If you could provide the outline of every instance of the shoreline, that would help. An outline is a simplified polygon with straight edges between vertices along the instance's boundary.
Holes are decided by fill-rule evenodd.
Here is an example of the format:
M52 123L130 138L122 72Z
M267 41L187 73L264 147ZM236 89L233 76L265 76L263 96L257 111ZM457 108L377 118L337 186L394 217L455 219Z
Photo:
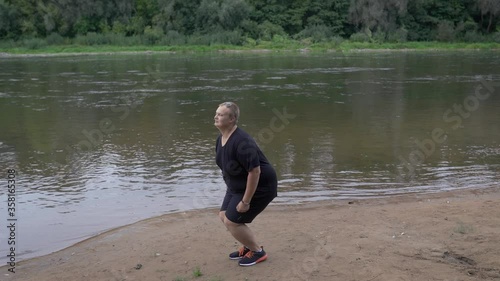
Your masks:
M419 44L419 42L407 42L409 43L389 44L361 43L348 43L343 45L331 46L332 45L303 46L295 44L288 47L270 44L254 48L234 46L140 46L131 47L107 45L85 46L74 45L62 46L54 46L54 48L30 49L19 48L5 49L0 49L0 58L46 57L65 56L119 55L150 54L207 54L212 53L225 54L294 53L356 53L360 52L364 53L395 52L468 52L487 51L496 52L500 51L500 43L455 43L445 44L439 43Z
M444 52L448 53L455 52L498 52L500 49L364 49L342 50L337 50L333 49L324 51L296 50L277 50L264 49L260 50L224 50L201 52L191 51L193 52L179 51L121 51L111 52L107 51L99 52L85 52L51 53L13 54L0 52L0 59L5 58L36 58L59 57L93 56L127 55L149 55L164 54L168 55L187 54L282 54L286 53L301 54L328 53L392 53L390 52L398 53L409 52L407 53L426 52Z
M16 267L16 273L7 275L7 266L0 267L3 276L10 280L90 280L194 280L193 271L199 269L204 276L203 280L308 280L388 280L397 276L403 280L463 280L500 280L500 262L497 255L500 250L500 207L500 190L496 187L485 189L467 189L426 194L409 194L379 198L330 200L294 205L271 205L251 225L271 256L268 261L250 268L241 268L229 261L226 252L234 250L236 243L218 220L216 208L161 215L107 231L51 254L20 261ZM264 273L265 278L256 278L257 271ZM289 220L301 223L290 224Z

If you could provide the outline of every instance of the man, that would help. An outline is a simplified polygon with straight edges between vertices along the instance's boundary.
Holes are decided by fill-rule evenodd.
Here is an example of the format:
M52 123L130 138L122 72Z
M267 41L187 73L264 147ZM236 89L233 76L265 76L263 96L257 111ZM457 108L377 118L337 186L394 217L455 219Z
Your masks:
M239 260L239 266L251 266L266 260L268 256L264 249L256 241L256 237L247 224L251 223L256 216L264 210L267 206L277 195L277 177L275 171L252 137L237 126L238 119L240 114L239 108L234 102L224 102L217 108L213 123L221 132L216 142L216 162L220 169L227 187L226 194L219 213L220 218L233 237L243 245L239 250L230 254L229 258Z

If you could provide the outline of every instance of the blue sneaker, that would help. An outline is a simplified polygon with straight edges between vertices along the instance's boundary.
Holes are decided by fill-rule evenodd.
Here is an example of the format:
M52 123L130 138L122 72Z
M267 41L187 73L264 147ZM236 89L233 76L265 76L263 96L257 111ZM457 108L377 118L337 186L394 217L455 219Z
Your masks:
M234 252L228 255L231 260L238 260L244 257L250 250L250 249L245 246L242 246L239 250Z
M262 247L260 248L263 249L259 252L251 251L250 250L240 259L239 264L241 266L251 266L264 261L266 260L268 256L267 254Z

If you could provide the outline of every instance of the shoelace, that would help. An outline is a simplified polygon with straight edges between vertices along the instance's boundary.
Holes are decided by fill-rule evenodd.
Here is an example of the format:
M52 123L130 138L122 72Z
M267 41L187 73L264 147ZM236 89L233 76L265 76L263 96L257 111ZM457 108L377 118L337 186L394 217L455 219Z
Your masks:
M245 256L247 258L252 258L254 254L254 252L253 251L249 251Z
M241 247L239 250L239 256L243 256L244 251L245 253L246 248L245 247Z

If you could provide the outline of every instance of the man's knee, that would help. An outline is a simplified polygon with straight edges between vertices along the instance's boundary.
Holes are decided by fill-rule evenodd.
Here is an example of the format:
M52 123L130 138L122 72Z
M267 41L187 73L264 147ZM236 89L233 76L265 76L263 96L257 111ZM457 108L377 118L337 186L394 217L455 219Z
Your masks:
M226 217L225 215L225 211L220 211L219 213L219 217L224 224L225 222Z
M226 211L220 211L219 213L219 217L223 223L228 229L230 228L234 228L239 226L243 224L237 223L235 223L231 221L226 217L225 212Z
M242 224L233 222L226 217L225 217L223 221L223 222L226 227L226 228L231 229L235 229L239 226L244 225Z

